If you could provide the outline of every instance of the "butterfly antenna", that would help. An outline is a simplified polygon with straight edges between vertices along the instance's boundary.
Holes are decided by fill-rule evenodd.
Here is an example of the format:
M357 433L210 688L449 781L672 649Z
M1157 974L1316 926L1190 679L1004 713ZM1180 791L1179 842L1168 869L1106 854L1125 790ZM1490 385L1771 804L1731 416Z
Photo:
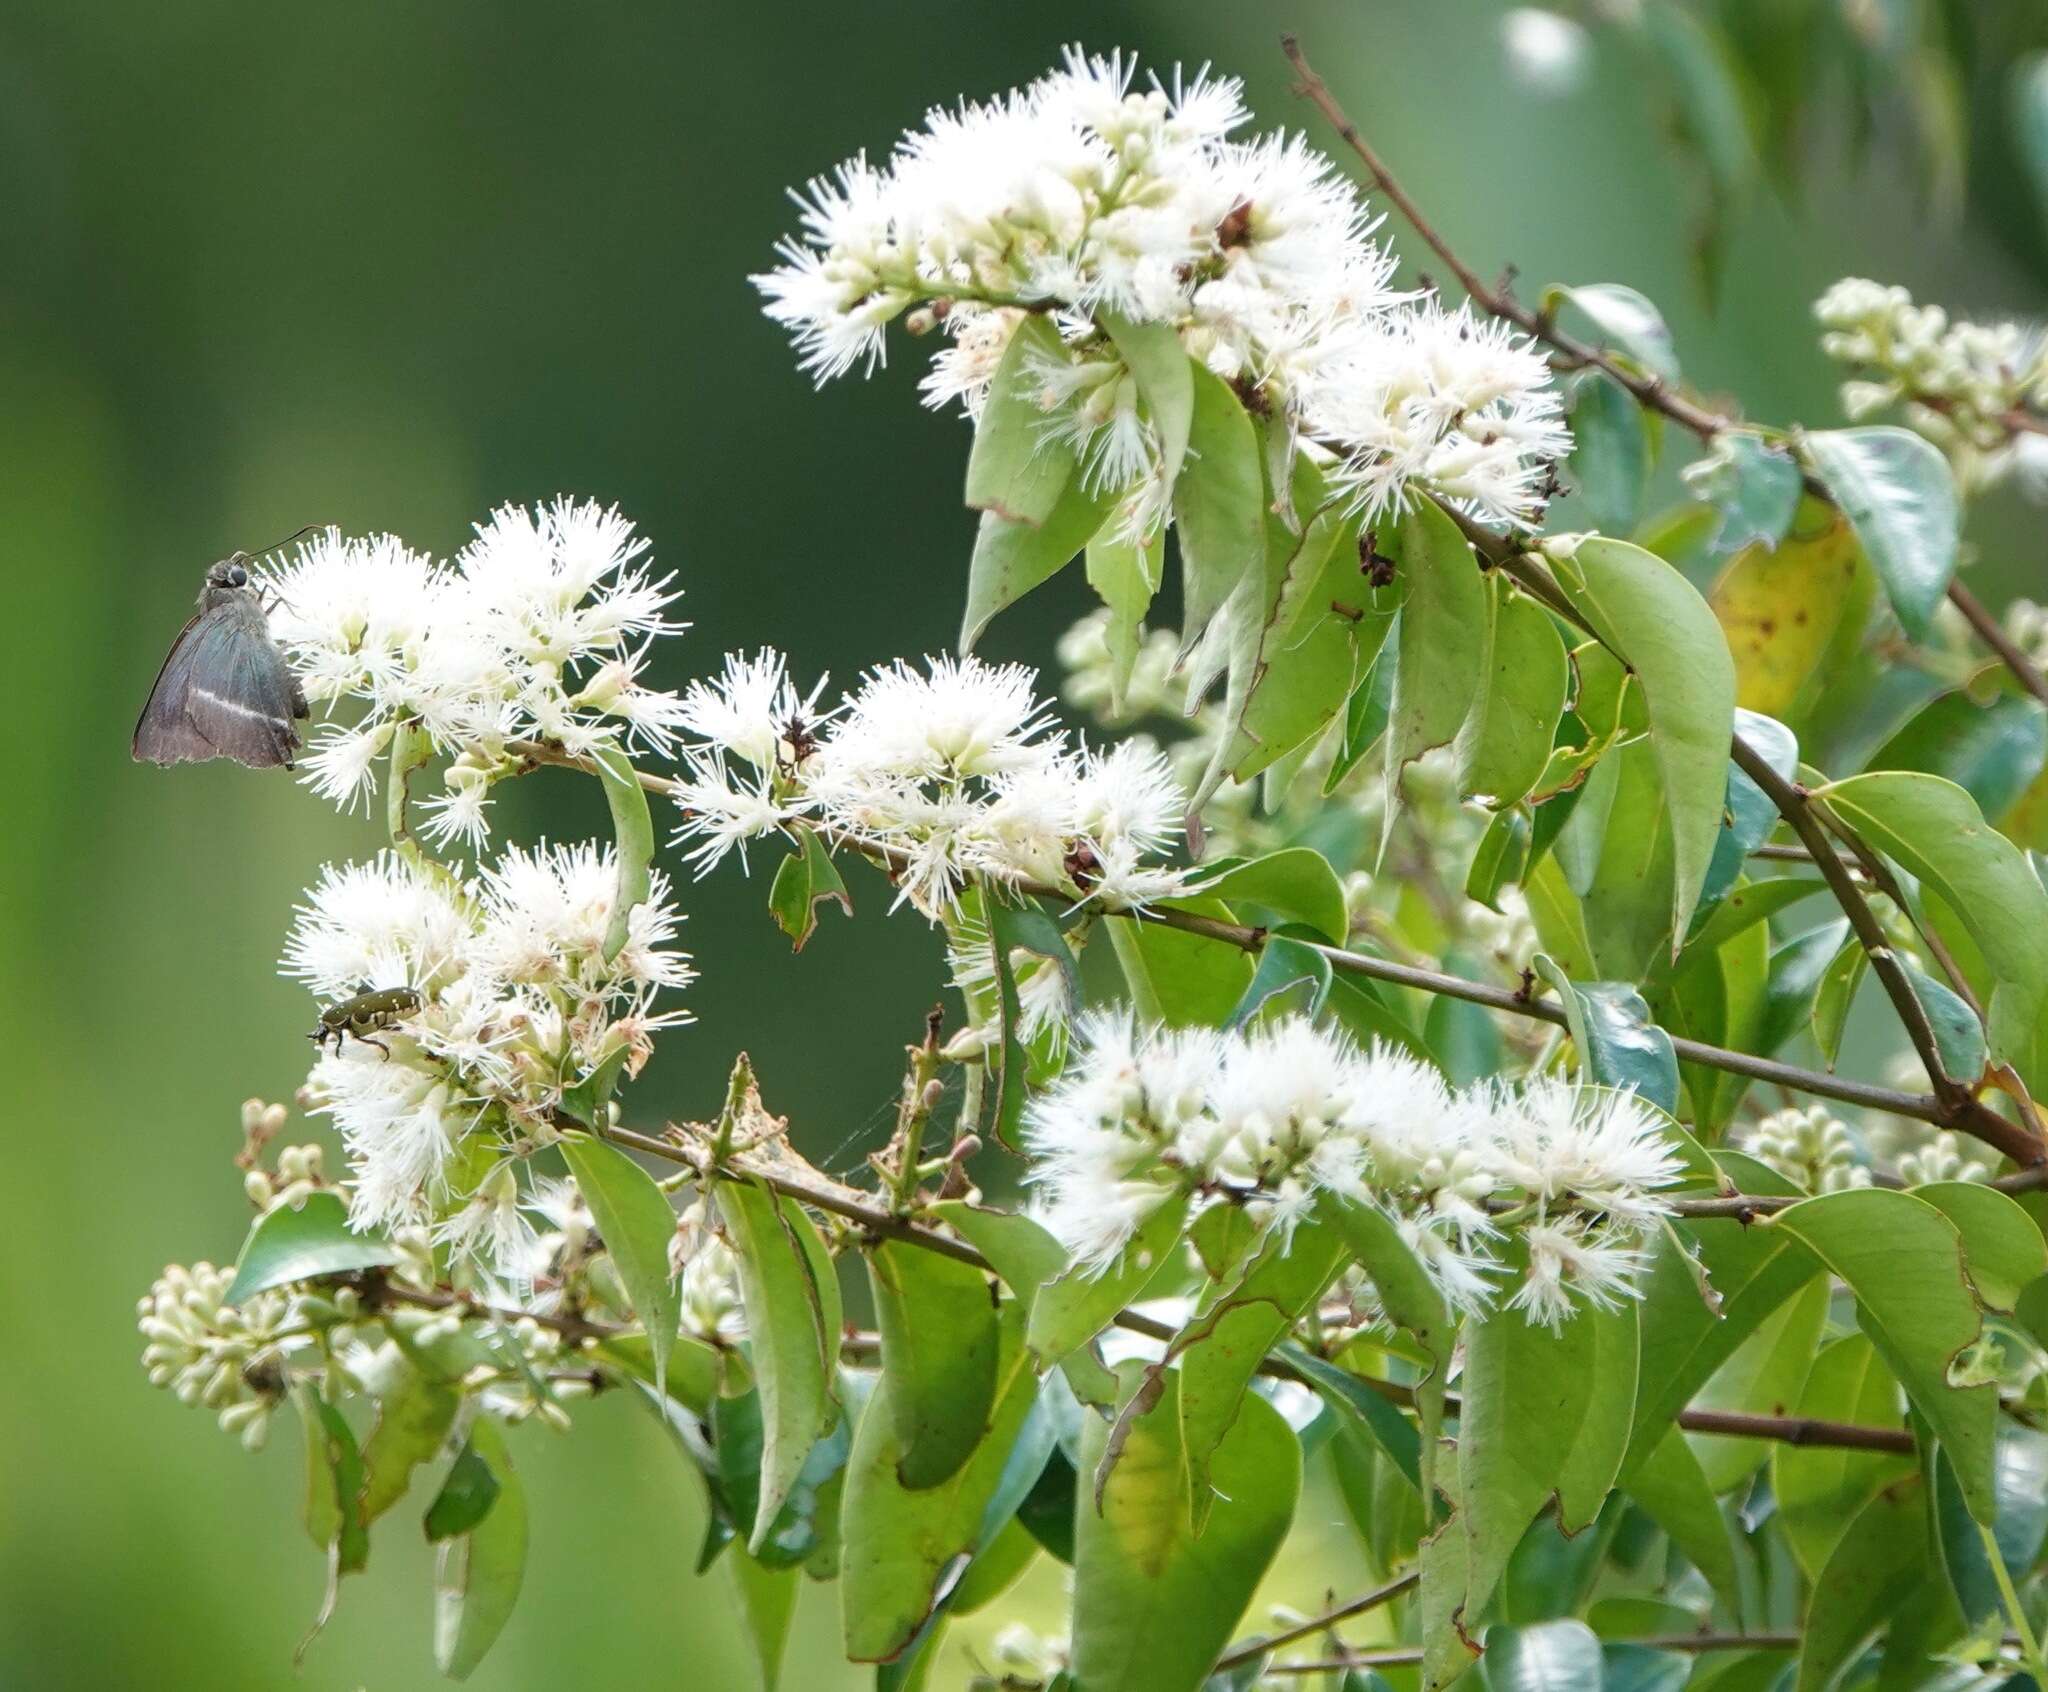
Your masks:
M304 526L277 542L256 551L253 555L259 558L275 552L308 534L333 525L313 523Z

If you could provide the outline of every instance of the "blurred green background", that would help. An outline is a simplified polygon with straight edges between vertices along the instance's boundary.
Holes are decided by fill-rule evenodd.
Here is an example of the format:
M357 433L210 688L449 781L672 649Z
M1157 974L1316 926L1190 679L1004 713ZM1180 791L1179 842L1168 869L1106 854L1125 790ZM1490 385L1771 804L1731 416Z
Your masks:
M295 1682L290 1652L317 1606L322 1568L297 1526L298 1456L288 1427L258 1459L143 1382L132 1303L166 1261L233 1255L248 1218L230 1158L244 1096L288 1097L304 1071L311 1002L271 972L294 897L322 860L372 849L375 836L285 780L217 764L168 774L128 762L132 717L209 560L319 520L451 552L492 504L570 492L620 503L678 574L694 629L667 658L676 683L739 643L780 643L808 673L944 647L956 629L971 521L957 500L967 433L915 405L918 352L900 341L884 377L812 394L746 282L791 220L783 186L893 136L931 103L1028 79L1073 39L1242 72L1262 125L1304 122L1275 42L1290 25L1387 156L1482 271L1513 260L1527 281L1628 281L1663 304L1694 380L1770 419L1836 420L1806 305L1836 275L1870 273L1961 306L2039 309L2041 228L2013 173L1980 167L1969 219L1940 222L1916 195L1912 150L1886 140L1853 162L1840 114L1815 126L1798 205L1767 193L1735 220L1719 308L1702 301L1688 246L1697 190L1638 58L1606 33L1576 97L1541 99L1507 74L1495 5L1299 0L1284 11L1212 0L997 6L356 5L16 1L0 17L0 528L9 690L0 835L0 971L10 1080L0 1278L0 1687L388 1688L431 1685L429 1557L398 1512ZM472 1684L488 1689L751 1684L724 1576L690 1577L702 1515L696 1484L637 1405L616 1397L585 1408L573 1436L519 1435L537 1529L521 1612ZM900 1055L937 987L938 944L867 880L856 927L835 916L795 960L761 914L766 885L730 870L686 891L700 1025L671 1039L630 1100L635 1119L706 1112L741 1046L814 1158L844 1169L879 1141ZM1359 1583L1361 1566L1326 1485L1277 1591L1303 1603ZM2041 576L2038 520L2006 496L1978 515L1979 589L1996 601ZM597 823L582 783L546 773L501 807L507 828L569 833ZM1042 662L1086 591L1067 577L999 625L990 650ZM787 1685L861 1685L838 1661L832 1593L808 1595ZM1032 1602L1049 1616L1060 1581L1041 1569Z

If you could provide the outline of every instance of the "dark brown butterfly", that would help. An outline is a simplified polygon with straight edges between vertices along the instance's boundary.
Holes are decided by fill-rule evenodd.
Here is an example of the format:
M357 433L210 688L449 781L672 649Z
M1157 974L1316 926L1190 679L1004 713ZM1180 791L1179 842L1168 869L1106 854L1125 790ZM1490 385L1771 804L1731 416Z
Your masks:
M185 624L164 662L135 729L130 751L135 759L163 765L228 757L250 767L290 767L301 743L295 724L309 715L306 699L271 633L259 590L250 584L249 554L238 552L208 569L194 616Z

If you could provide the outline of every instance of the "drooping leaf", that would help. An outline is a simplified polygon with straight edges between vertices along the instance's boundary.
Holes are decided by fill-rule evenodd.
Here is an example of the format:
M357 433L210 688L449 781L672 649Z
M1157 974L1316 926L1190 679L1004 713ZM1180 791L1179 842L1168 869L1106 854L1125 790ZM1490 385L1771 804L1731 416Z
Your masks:
M969 653L995 615L1055 574L1084 549L1110 512L1111 498L1101 490L1091 488L1086 477L1077 473L1066 481L1053 507L1038 524L1009 519L992 510L981 513L969 569L968 590L959 647Z
M831 1385L837 1365L840 1324L838 1284L813 1227L798 1205L751 1183L728 1180L715 1185L717 1203L737 1259L742 1296L752 1342L751 1360L763 1405L763 1446L757 1507L749 1535L749 1549L758 1554L810 1451L835 1414Z
M436 1554L435 1655L439 1670L450 1679L465 1680L496 1642L516 1603L523 1580L528 1536L527 1505L501 1432L489 1417L479 1417L472 1426L468 1450L488 1466L497 1488L487 1512L465 1532L441 1540Z
M1605 642L1626 661L1645 695L1651 736L1663 782L1673 846L1672 934L1684 936L1720 832L1735 701L1735 672L1713 614L1685 578L1654 555L1622 542L1591 536L1556 566L1562 583Z
M1808 461L1846 515L1909 637L1925 638L1935 609L1945 595L1955 570L1960 518L1959 502L1949 464L1939 449L1922 436L1892 425L1810 433L1803 442Z
M885 1239L867 1252L896 1444L900 1450L899 1479L911 1490L934 1485L954 1474L976 1448L992 1410L1000 1345L996 1311L983 1273L953 1259Z
M1487 584L1492 606L1482 685L1455 742L1463 796L1480 799L1497 812L1518 802L1533 789L1548 763L1572 676L1569 661L1552 615L1498 572Z
M361 1449L366 1476L361 1495L361 1514L365 1523L376 1519L404 1496L416 1467L437 1457L448 1437L463 1398L451 1385L432 1379L406 1361L377 1398L377 1417Z
M1420 1489L1419 1440L1415 1427L1386 1396L1331 1362L1290 1343L1278 1347L1278 1355L1316 1390L1319 1396L1366 1440L1383 1452L1412 1488Z
M1680 1430L1674 1427L1631 1467L1626 1483L1628 1493L1700 1571L1716 1594L1734 1610L1740 1610L1741 1594L1736 1551L1730 1529L1691 1445Z
M1392 709L1385 741L1389 788L1386 829L1390 830L1396 812L1402 771L1430 750L1453 743L1483 682L1490 603L1468 542L1449 516L1429 500L1415 501L1402 516L1394 544L1405 589L1398 629L1398 663Z
M354 1433L343 1413L311 1383L300 1383L295 1393L305 1438L305 1486L302 1516L309 1538L329 1556L330 1583L328 1604L331 1608L334 1579L365 1567L368 1553L367 1517L364 1498L366 1471Z
M1144 1018L1171 1026L1220 1026L1242 999L1255 967L1246 954L1208 938L1158 924L1132 920L1109 923L1108 932L1136 1009ZM1204 898L1160 901L1165 907L1228 922L1235 916L1221 900Z
M1908 1477L1878 1492L1848 1526L1815 1580L1807 1609L1805 1637L1798 1658L1797 1692L1824 1692L1889 1619L1900 1601L1925 1576L1926 1540L1924 1491L1918 1477Z
M1603 532L1624 535L1632 533L1640 520L1650 474L1652 454L1647 424L1633 396L1609 375L1597 370L1584 373L1571 389L1570 422L1573 444L1568 463L1572 481L1592 525Z
M796 1607L800 1578L796 1567L768 1568L739 1548L725 1560L735 1587L763 1692L776 1692Z
M610 812L616 850L618 879L602 947L605 962L615 959L630 938L632 911L651 897L652 865L656 845L648 798L625 752L616 746L594 748L589 757L596 764Z
M1572 982L1550 956L1539 953L1533 961L1534 971L1556 991L1567 1016L1568 1027L1589 1077L1604 1087L1633 1090L1668 1114L1676 1113L1678 1101L1678 1069L1669 1035L1653 1022L1640 993L1630 982Z
M1627 354L1646 372L1674 382L1679 378L1679 366L1672 334L1654 303L1636 289L1621 284L1597 283L1573 287L1559 286L1546 291L1546 303L1567 302L1585 314L1605 342Z
M1694 931L1748 869L1751 855L1767 838L1779 820L1777 808L1753 779L1731 761L1727 774L1726 810L1694 918ZM1796 780L1798 769L1798 742L1785 725L1761 713L1738 706L1735 716L1736 733L1786 781Z
M1045 381L1033 367L1045 362L1055 368L1067 358L1057 327L1047 315L1032 315L1019 324L1006 347L978 418L966 476L966 505L1030 526L1046 523L1076 470L1072 444L1046 430L1047 415L1039 400Z
M332 1191L315 1191L298 1206L278 1206L265 1213L253 1226L237 1260L235 1275L223 1300L236 1305L262 1292L289 1283L396 1264L400 1254L378 1233L351 1230L344 1201Z
M1951 1366L1980 1337L1980 1308L1964 1269L1963 1243L1955 1227L1940 1210L1909 1193L1873 1188L1838 1192L1806 1200L1780 1213L1774 1226L1804 1243L1856 1294L1861 1327L1951 1457L1966 1504L1979 1521L1989 1521L1995 1504L1993 1431L1997 1397L1994 1384L1951 1385Z
M801 952L817 928L816 906L827 900L836 901L847 916L853 915L851 896L816 830L793 824L797 842L778 868L770 890L769 909L779 928L791 939L793 951Z
M903 1456L886 1380L876 1387L854 1433L841 1514L844 1640L847 1657L860 1662L887 1662L903 1654L947 1595L948 1583L1004 1523L984 1524L1036 1395L1036 1384L1021 1337L1023 1309L1011 1302L1004 1306L993 1408L970 1457L946 1481L918 1490L906 1489L899 1475Z
M2040 773L2048 756L2048 710L2031 698L2005 693L1980 706L1963 691L1937 695L1891 736L1868 761L1871 769L1924 771L1953 781L1968 791L1985 817L2003 817Z
M1083 1502L1076 1528L1072 1692L1195 1692L1230 1637L1292 1522L1301 1483L1300 1449L1284 1418L1260 1397L1251 1397L1213 1457L1216 1503L1199 1538L1191 1529L1175 1375L1167 1373L1157 1405L1129 1423L1123 1446L1103 1485L1099 1512ZM1081 1470L1094 1473L1105 1453L1109 1428L1092 1416L1085 1423Z
M1190 361L1193 403L1188 440L1188 460L1174 489L1175 526L1182 564L1183 651L1190 649L1245 576L1263 564L1266 528L1266 502L1259 444L1252 422L1230 386L1197 361Z
M1135 381L1157 440L1162 474L1171 493L1187 456L1196 401L1195 364L1188 356L1173 325L1162 321L1136 322L1114 312L1097 312L1097 321L1110 338Z
M1120 713L1124 709L1125 693L1138 653L1146 615L1162 580L1164 540L1163 532L1145 545L1103 530L1087 543L1085 554L1086 578L1110 614L1104 640L1111 660L1111 709Z
M676 1230L676 1214L655 1180L634 1160L604 1140L572 1134L561 1141L563 1153L629 1299L649 1339L657 1392L664 1392L667 1363L680 1321L681 1293L670 1267L670 1248Z
M2001 1416L1997 1430L1995 1466L1996 1514L1992 1529L2000 1560L2015 1581L2033 1567L2048 1536L2048 1434ZM1932 1464L1930 1497L1936 1528L1936 1547L1950 1586L1971 1629L1982 1629L2001 1616L2003 1607L1997 1574L1978 1522L1973 1520L1959 1495L1953 1467L1944 1452Z
M964 1200L946 1200L932 1206L932 1214L952 1225L987 1258L997 1275L1028 1311L1039 1288L1058 1278L1068 1265L1065 1249L1039 1222L1024 1214L973 1205Z
M1852 936L1845 940L1823 970L1812 1001L1810 1024L1813 1038L1831 1070L1836 1063L1856 996L1867 970L1868 954L1860 940Z
M1900 958L1901 966L1928 1020L1943 1069L1952 1078L1968 1086L1975 1086L1984 1073L1988 1055L1984 1029L1974 1009L1945 983L1935 979L1909 958Z
M436 1544L469 1533L490 1513L501 1491L500 1475L473 1439L465 1441L424 1517L423 1527L428 1542Z
M1777 1414L1797 1399L1807 1377L1826 1323L1830 1291L1824 1278L1815 1277L1771 1313L1726 1358L1692 1396L1691 1405L1703 1409L1746 1414ZM1693 1433L1687 1436L1712 1492L1726 1494L1755 1472L1770 1455L1766 1441Z
M1083 1266L1071 1268L1040 1291L1031 1304L1027 1344L1044 1366L1050 1366L1084 1344L1136 1297L1178 1244L1189 1205L1185 1195L1171 1199L1146 1219L1117 1259L1098 1274Z

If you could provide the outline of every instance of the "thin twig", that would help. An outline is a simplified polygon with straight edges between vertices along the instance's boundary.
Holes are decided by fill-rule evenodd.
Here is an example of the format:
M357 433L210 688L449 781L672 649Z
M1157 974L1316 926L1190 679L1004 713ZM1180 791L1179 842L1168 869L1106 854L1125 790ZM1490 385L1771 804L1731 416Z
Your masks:
M1419 1579L1419 1569L1412 1569L1367 1593L1338 1605L1322 1614L1265 1638L1254 1640L1231 1650L1218 1659L1211 1672L1219 1673L1329 1629L1341 1622L1380 1607L1416 1585Z
M1608 1644L1629 1644L1649 1649L1693 1654L1748 1650L1795 1650L1801 1645L1804 1635L1788 1631L1746 1633L1680 1633L1607 1640ZM1269 1665L1264 1672L1268 1675L1300 1675L1340 1673L1346 1669L1409 1665L1423 1661L1421 1647L1401 1646L1351 1652L1325 1660Z

